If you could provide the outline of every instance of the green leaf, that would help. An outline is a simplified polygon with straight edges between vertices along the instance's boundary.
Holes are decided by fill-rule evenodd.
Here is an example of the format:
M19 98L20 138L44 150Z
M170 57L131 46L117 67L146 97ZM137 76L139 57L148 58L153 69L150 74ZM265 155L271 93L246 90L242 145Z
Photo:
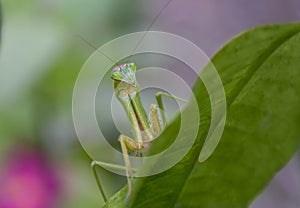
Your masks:
M300 23L295 24L265 26L251 30L239 36L226 45L212 60L219 73L225 88L227 103L227 119L224 133L216 150L208 160L203 163L198 163L198 157L210 123L210 106L208 94L201 80L197 80L194 88L194 92L200 107L201 119L200 129L194 146L182 161L164 173L148 177L133 180L134 186L130 199L126 202L126 188L120 191L107 202L106 207L238 207L247 207L254 198L267 184L272 178L288 161L296 151L299 146L300 130L300 55L299 51L300 45ZM160 139L167 144L175 135L180 121L178 117L174 122L169 125Z
M222 78L227 96L228 112L225 130L217 150L209 160L202 164L197 163L183 189L178 203L185 207L246 207L271 179L277 171L285 165L299 147L300 125L300 111L299 107L300 101L299 95L300 87L299 53L297 52L300 45L300 24L291 24L293 25L268 26L249 31L236 39L228 45L214 58L214 62Z

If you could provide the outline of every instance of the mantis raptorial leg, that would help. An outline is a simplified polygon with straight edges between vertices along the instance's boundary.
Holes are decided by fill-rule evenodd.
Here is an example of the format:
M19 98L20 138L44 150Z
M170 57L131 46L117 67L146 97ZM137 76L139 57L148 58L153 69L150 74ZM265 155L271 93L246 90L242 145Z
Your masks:
M106 200L105 194L95 168L98 166L105 168L111 168L125 171L128 182L128 195L131 191L131 184L130 179L134 174L130 164L129 153L132 153L136 156L141 156L143 151L148 148L148 144L157 137L162 130L166 122L166 117L164 113L164 108L162 100L162 96L181 101L186 101L184 100L163 92L158 92L156 95L157 105L151 103L149 116L147 116L146 112L141 102L140 95L140 88L135 76L136 66L134 63L126 63L114 68L111 77L113 79L114 93L124 108L128 117L134 134L134 139L121 134L118 139L121 145L125 166L119 166L112 164L93 161L92 166L99 188L104 200ZM159 113L162 118L160 119Z

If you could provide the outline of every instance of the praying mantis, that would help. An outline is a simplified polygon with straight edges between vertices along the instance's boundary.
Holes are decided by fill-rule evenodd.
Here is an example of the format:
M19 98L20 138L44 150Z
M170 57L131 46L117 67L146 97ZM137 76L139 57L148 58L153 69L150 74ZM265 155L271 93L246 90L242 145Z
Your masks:
M147 114L142 104L140 96L140 88L135 75L137 68L136 64L127 60L126 63L118 64L105 54L95 49L109 59L116 65L111 72L111 78L113 82L114 93L116 97L122 105L126 113L132 129L133 134L133 138L126 135L120 134L118 140L120 143L125 166L121 166L113 164L105 163L98 161L93 161L91 164L92 169L102 196L105 202L108 200L105 194L98 175L96 169L97 166L104 168L106 167L123 171L126 173L128 186L127 199L132 190L131 179L134 175L135 170L131 168L129 157L130 152L137 157L143 157L143 152L150 148L151 143L163 130L166 123L166 117L164 113L164 108L162 98L164 97L177 100L178 101L185 101L185 100L163 92L158 92L156 95L157 104L151 104L149 116ZM137 44L129 58L129 60L153 24L163 11L173 0L169 0L160 11ZM204 151L208 148L213 148L210 146L204 146L200 152L211 152L215 149L211 151Z
M157 92L156 97L157 104L150 104L150 112L148 117L142 104L140 96L140 88L135 76L136 68L137 68L135 63L126 63L115 67L112 71L111 77L113 81L114 93L117 98L124 108L130 122L133 131L134 139L122 134L118 137L118 141L120 142L125 164L125 168L111 164L107 164L95 161L92 162L92 167L103 198L106 202L106 198L95 168L96 166L122 169L126 171L126 173L128 184L128 195L131 191L131 186L130 177L134 175L130 164L129 153L133 153L136 156L143 156L143 151L149 148L150 144L161 132L166 122L166 117L164 113L164 108L162 100L162 96L172 99L185 102L185 100L163 92Z

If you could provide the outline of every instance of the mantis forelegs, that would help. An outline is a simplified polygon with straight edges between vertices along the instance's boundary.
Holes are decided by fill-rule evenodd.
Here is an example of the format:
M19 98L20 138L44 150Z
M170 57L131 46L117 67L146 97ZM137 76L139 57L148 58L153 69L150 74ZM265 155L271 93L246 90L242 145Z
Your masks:
M166 122L166 117L164 112L164 108L162 100L162 96L164 96L168 98L180 101L187 102L186 100L182 99L177 97L164 92L160 92L156 93L156 98L157 104L159 108L161 111L162 120L165 126Z
M159 117L159 113L160 109L155 104L151 104L150 107L150 111L149 115L150 125L152 133L152 139L156 139L154 138L157 137L162 130L162 129L164 126L160 120ZM162 110L161 113L162 114L163 114Z

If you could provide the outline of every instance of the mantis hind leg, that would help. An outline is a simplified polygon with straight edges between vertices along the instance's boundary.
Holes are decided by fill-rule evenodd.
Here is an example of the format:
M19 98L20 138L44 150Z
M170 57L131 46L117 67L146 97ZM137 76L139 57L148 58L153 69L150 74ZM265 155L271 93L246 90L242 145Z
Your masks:
M106 169L112 169L120 171L126 171L127 168L124 166L117 165L109 163L102 162L98 161L92 161L91 166L96 182L99 189L102 197L105 202L107 201L107 196L105 194L104 189L101 183L101 181L96 168L99 167ZM135 170L133 169L132 171L134 172Z
M96 168L97 166L102 167L97 161L92 161L91 166L94 176L96 180L97 185L100 191L102 197L105 203L106 201L107 203L107 198L106 196L103 188L99 177L97 173Z
M119 139L119 140L121 144L123 155L125 163L125 166L122 166L114 164L97 161L92 161L91 166L97 185L100 191L102 197L105 202L107 202L107 196L106 196L99 176L96 168L99 167L106 169L110 169L120 171L125 171L128 182L128 194L129 192L130 194L131 190L130 176L134 176L133 175L136 170L131 168L128 153L128 148L129 150L130 151L136 149L140 146L136 141L126 136L120 134Z

